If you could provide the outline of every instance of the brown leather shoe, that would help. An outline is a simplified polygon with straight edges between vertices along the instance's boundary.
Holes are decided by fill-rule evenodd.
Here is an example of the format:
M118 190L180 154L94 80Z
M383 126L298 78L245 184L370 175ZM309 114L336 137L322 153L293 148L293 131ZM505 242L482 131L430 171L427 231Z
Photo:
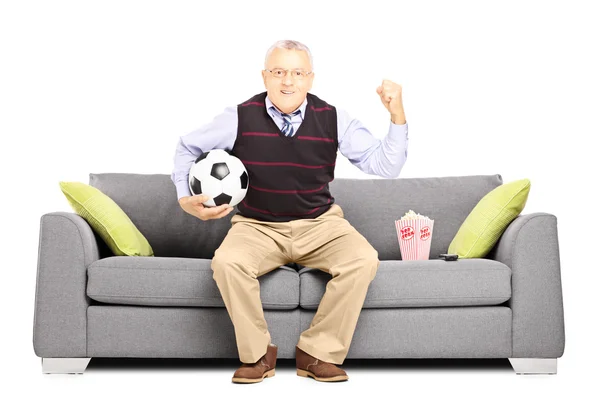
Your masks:
M342 369L331 363L322 361L310 355L302 350L296 345L296 359L297 375L304 377L311 377L318 381L327 382L345 381L349 379L345 371Z
M275 374L275 367L277 356L277 346L272 343L268 345L266 354L261 357L257 362L249 364L250 363L243 363L241 367L236 370L232 379L232 382L239 383L254 383L261 382L266 377L273 377Z

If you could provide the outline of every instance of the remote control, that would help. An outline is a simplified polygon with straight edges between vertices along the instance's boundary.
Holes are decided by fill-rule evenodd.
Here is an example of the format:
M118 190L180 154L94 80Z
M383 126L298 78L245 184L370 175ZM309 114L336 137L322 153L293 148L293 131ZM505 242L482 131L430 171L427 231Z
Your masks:
M446 261L455 261L458 259L458 255L456 254L447 254L443 253L445 254L440 254L440 256L439 257L444 259Z

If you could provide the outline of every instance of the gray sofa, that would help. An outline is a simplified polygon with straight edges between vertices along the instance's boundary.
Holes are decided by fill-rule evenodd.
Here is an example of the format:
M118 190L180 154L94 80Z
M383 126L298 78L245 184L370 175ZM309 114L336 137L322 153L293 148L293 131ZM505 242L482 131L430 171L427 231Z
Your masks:
M335 200L343 208L346 218L377 248L381 265L369 288L347 359L398 358L508 358L517 373L555 373L565 345L563 307L556 216L542 212L520 215L509 225L492 251L485 258L445 261L438 258L448 247L465 218L484 195L503 183L500 175L383 179L336 179L329 185ZM41 217L33 333L33 346L45 373L82 373L92 357L129 358L238 358L233 326L212 276L211 259L228 231L233 212L223 219L204 222L185 213L178 204L175 188L169 175L118 174L90 174L90 184L108 195L124 210L153 247L155 257L115 257L82 217L70 212L51 212ZM290 263L259 278L263 308L273 342L279 346L278 358L295 358L295 346L301 332L308 328L331 276L321 271ZM410 208L435 220L429 261L402 261L394 224Z

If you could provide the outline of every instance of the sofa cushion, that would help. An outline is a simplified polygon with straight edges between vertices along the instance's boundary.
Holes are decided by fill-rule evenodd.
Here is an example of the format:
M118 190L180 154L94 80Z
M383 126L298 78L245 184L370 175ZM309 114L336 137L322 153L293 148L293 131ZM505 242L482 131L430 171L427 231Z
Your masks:
M231 219L235 212L231 212L223 218L203 221L185 212L178 203L176 189L174 184L168 175L158 174L105 173L101 174L90 174L90 184L109 196L121 207L147 239L154 251L154 257L176 257L200 259L213 259L215 250L221 244L231 225Z
M509 267L497 261L482 259L460 259L456 261L432 260L398 261L381 261L376 275L369 287L363 308L385 308L498 305L511 298L511 271ZM302 268L299 272L300 276L300 307L307 309L317 309L331 275L317 269Z
M137 258L116 256L97 260L88 267L87 295L98 302L118 304L161 306L225 307L219 289L214 280L210 260L198 259L152 257L148 258ZM296 270L287 266L283 266L259 278L261 300L265 309L282 310L298 308L299 302L299 277Z
M502 183L501 175L475 175L467 176L422 178L372 179L351 179L337 178L329 184L335 202L341 206L347 219L378 251L380 260L397 260L401 259L394 221L411 209L435 220L430 257L437 260L439 254L446 252L451 241L470 212L485 195ZM234 211L221 219L202 221L184 212L178 203L175 186L168 174L150 174L105 173L101 174L90 174L90 184L109 196L120 206L150 243L157 257L211 258L229 230Z
M378 252L379 260L400 260L401 256L394 222L411 209L434 220L435 224L431 238L430 259L438 259L439 254L446 253L449 245L464 220L481 198L502 183L501 175L476 175L468 176L421 178L373 179L336 179L329 184L336 203L340 205L346 218L371 244Z
M108 196L96 188L80 182L59 182L61 190L74 211L88 222L97 235L101 237L113 254L120 256L153 256L153 251L149 243L122 209Z
M531 184L529 179L520 179L497 187L481 199L465 220L449 246L448 253L456 254L461 258L478 258L485 257L494 246L507 227L521 212L524 208L529 194Z

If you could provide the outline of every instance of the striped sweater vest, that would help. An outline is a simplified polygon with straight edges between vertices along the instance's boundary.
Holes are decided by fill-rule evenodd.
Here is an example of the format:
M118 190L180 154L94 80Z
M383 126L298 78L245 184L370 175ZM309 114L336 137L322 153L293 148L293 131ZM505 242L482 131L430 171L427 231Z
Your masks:
M292 137L286 137L268 113L265 104L267 92L263 92L238 105L238 131L232 154L241 160L247 169L249 177L249 186L246 196L238 206L239 215L263 221L276 222L286 222L297 219L315 218L327 211L335 201L329 190L329 184L333 179L338 146L336 109L313 94L307 93L307 104L303 121Z

